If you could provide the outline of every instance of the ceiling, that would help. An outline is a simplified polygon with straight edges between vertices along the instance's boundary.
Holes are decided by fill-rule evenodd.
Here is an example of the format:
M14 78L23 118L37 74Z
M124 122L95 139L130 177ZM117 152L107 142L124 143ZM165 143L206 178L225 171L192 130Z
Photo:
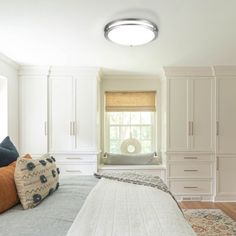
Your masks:
M236 0L130 0L44 0L0 0L0 52L21 64L39 65L88 66L101 67L108 71L121 71L153 74L158 73L162 66L193 66L226 65L236 64ZM130 47L119 46L105 40L103 33L104 26L108 21L123 17L133 17L146 18L155 22L159 28L159 36L156 40L144 46Z

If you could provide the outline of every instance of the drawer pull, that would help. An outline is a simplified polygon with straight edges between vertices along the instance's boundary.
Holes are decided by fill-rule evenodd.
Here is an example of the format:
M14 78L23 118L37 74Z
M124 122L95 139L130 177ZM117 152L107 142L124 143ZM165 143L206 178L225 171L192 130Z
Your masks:
M66 157L66 159L71 160L81 160L81 158L79 157Z
M198 157L184 157L184 159L198 159Z
M184 189L197 189L199 187L193 186L185 186Z
M66 172L74 173L78 173L76 172L81 173L81 171L79 170L66 170Z
M187 169L183 171L188 172L197 172L199 170L194 169L190 170L192 169Z

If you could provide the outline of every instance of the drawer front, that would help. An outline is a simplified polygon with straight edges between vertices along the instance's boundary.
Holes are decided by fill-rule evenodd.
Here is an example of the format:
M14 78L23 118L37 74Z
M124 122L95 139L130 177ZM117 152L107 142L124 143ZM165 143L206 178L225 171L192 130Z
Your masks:
M97 156L95 155L53 155L55 158L57 162L70 163L79 163L77 164L82 163L96 163L97 161Z
M200 164L199 162L195 163L189 162L171 162L173 163L169 164L168 175L169 178L211 178L212 176L212 165L207 163Z
M187 181L183 180L184 181L170 181L169 184L170 191L175 195L188 194L208 194L210 195L212 191L212 182L210 181L203 181L191 180Z
M92 175L97 171L96 166L97 165L85 165L67 164L57 164L57 165L60 170L60 175Z
M171 155L168 155L168 161L213 161L213 156L211 155L192 155L194 154L189 155L185 154L187 155L180 155L175 154Z

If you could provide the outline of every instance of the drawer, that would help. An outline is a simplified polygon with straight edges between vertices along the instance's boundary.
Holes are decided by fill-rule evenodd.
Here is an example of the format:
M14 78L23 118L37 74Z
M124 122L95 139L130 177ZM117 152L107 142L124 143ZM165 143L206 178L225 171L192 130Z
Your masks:
M88 165L64 164L57 164L57 166L60 170L60 175L93 175L97 170L96 165Z
M52 155L55 157L56 161L60 163L60 162L67 163L76 163L74 164L79 163L77 164L82 163L97 163L97 156L95 155L67 155L63 154L65 155L61 155L55 154L57 155Z
M168 177L171 178L211 178L213 173L212 172L212 167L211 163L204 163L196 162L198 163L188 162L172 162L167 166L169 166L168 171Z
M201 155L185 154L187 155L180 154L182 155L178 154L170 154L172 155L168 155L168 161L213 161L213 156L211 155Z
M188 194L208 194L210 195L212 191L212 183L211 181L207 181L189 180L183 180L177 181L179 180L169 181L169 188L171 192L175 195Z

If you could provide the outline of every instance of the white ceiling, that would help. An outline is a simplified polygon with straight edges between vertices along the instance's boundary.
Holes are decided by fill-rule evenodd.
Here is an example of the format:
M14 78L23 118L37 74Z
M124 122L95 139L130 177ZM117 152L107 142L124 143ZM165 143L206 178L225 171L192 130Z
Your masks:
M236 64L236 0L110 0L0 0L0 52L21 64L44 65L96 66L112 70L146 73L157 73L162 66L200 66L215 65ZM105 40L103 36L103 27L107 22L122 17L143 17L154 21L159 27L159 37L153 42L147 45L136 47L126 47L113 44Z

